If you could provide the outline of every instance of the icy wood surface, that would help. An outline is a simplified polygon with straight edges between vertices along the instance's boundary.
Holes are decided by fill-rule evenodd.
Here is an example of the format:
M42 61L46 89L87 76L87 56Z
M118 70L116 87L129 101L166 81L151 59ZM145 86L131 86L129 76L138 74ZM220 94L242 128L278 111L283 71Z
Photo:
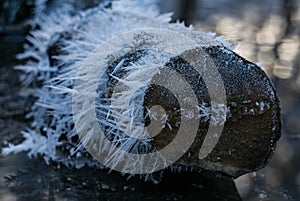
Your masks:
M78 139L73 124L72 110L71 106L72 98L68 90L72 89L74 78L83 61L93 49L110 38L123 32L141 28L163 28L177 31L183 35L189 37L202 46L218 68L224 82L227 96L227 117L224 129L217 145L206 159L198 159L197 152L203 143L207 127L206 123L213 120L208 113L201 121L195 141L189 151L176 163L181 165L198 167L213 171L219 171L231 176L236 177L242 174L260 169L266 165L280 135L280 114L278 99L270 82L262 70L253 64L240 57L230 50L230 44L213 34L196 32L191 28L178 23L171 24L169 14L160 15L155 6L148 2L144 5L128 1L121 1L91 9L79 14L74 14L74 8L72 4L65 4L58 12L53 12L36 19L40 29L34 30L27 38L30 45L25 45L25 51L17 58L30 60L25 64L17 67L24 72L20 77L24 85L29 86L31 95L35 100L27 116L33 120L29 129L21 133L25 139L22 143L14 145L10 144L8 148L3 149L4 154L28 151L29 156L42 155L47 163L53 161L80 168L85 165L101 167L81 146L78 150ZM208 111L210 110L209 99L203 80L196 80L197 74L193 73L190 77L186 71L187 65L179 61L174 60L168 63L172 69L173 62L177 64L174 68L187 78L197 95L199 106ZM164 64L160 57L164 59L165 54L158 55L150 52L140 52L141 63L136 62L137 67L141 67L145 64L149 65L153 63ZM161 137L154 138L155 149L161 147L173 136L171 134L166 137ZM175 103L171 96L165 98L165 105L171 105ZM153 104L157 98L155 94L150 96ZM206 60L199 54L199 63ZM124 56L129 62L135 62ZM147 43L147 38L140 39ZM128 23L129 18L134 23ZM134 147L134 141L129 145ZM152 23L156 20L160 23ZM112 27L111 21L115 22ZM60 15L59 20L56 15ZM165 134L169 132L165 129Z

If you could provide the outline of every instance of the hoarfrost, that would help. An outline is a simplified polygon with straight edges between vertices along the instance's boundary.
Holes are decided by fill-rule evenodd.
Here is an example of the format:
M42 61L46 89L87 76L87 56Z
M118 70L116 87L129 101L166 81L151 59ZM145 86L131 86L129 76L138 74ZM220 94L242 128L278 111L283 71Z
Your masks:
M198 43L205 46L216 45L231 47L229 43L211 33L206 34L194 31L192 27L186 27L181 23L170 23L170 14L159 14L155 1L147 0L133 1L127 0L113 1L110 8L104 3L99 6L82 11L77 11L73 1L53 1L52 5L56 9L46 9L46 1L40 0L36 2L35 18L31 22L33 27L40 27L31 31L27 38L28 43L24 45L24 52L18 55L18 59L27 61L27 64L15 67L23 72L20 78L24 85L31 89L31 96L36 98L27 117L33 119L29 129L22 133L25 139L21 144L11 145L3 149L3 155L25 151L31 156L42 155L47 163L51 160L79 168L85 165L101 167L97 162L91 159L81 145L74 138L76 134L73 124L72 107L72 89L78 70L85 59L96 47L111 38L121 33L142 28L160 28L174 30L184 35L192 38ZM132 80L130 76L125 79L115 76L119 69L133 70L139 73L145 70L144 66L150 64L163 65L170 57L168 53L158 54L159 50L153 52L141 53L141 59L134 63L123 65L127 62L125 59L121 60L110 74L112 78L116 79L127 86L130 91L140 85L139 81ZM203 103L199 105L200 117L208 121L212 113L218 114L221 110L225 110L223 105L213 105L212 109ZM130 127L124 129L132 129L133 125L130 112L142 113L137 107L131 111L114 111L116 116L122 117L123 125L130 121ZM223 124L226 117L216 115L217 119L212 119L213 124ZM57 151L60 146L65 146L70 155ZM161 117L163 122L167 122L167 126L172 130L172 126L168 122L168 115ZM109 111L107 115L111 112L109 107L102 105L102 109L98 113ZM131 150L134 143L130 143L126 149ZM123 95L117 99L127 101ZM110 126L114 125L109 121L104 122ZM83 87L88 87L87 83L83 83ZM121 140L115 137L114 142ZM128 117L123 119L124 113ZM192 118L194 114L188 114Z

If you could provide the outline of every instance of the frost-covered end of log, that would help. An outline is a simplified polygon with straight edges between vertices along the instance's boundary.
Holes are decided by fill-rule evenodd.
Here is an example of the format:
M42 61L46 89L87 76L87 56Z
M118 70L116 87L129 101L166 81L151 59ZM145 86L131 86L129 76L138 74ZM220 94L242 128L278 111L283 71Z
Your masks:
M31 155L42 155L47 162L51 160L79 168L85 165L101 167L99 163L90 156L79 142L74 125L72 109L72 97L74 82L78 77L78 72L84 61L93 50L113 37L126 32L146 28L164 29L176 32L195 41L214 62L222 78L227 96L227 104L219 107L226 108L226 116L215 119L211 118L215 108L211 104L209 94L202 79L188 74L185 68L190 68L188 64L176 57L172 57L166 62L161 62L170 55L149 51L144 53L142 49L124 55L120 58L112 58L110 65L112 77L118 75L118 69L125 68L137 69L147 65L159 64L174 69L187 77L197 95L200 123L195 141L184 155L172 166L183 165L190 168L199 167L214 171L219 171L235 177L247 172L254 171L266 165L279 137L281 128L279 103L276 93L269 80L261 69L230 51L233 47L221 37L217 37L212 33L199 33L191 27L186 27L181 23L170 23L170 14L159 14L157 7L152 1L137 1L123 0L105 4L80 12L76 12L68 0L57 9L33 21L41 28L32 32L27 38L29 45L25 45L25 51L17 57L28 60L26 64L17 68L24 71L21 79L25 85L32 89L31 95L36 98L28 115L33 121L28 132L24 132L25 141L19 145L11 145L3 150L4 154L26 151ZM199 151L204 141L210 122L223 123L224 128L217 144L210 154L204 159L199 159ZM146 146L157 149L164 147L172 138L173 134L167 135L159 135ZM145 101L142 106L160 99L160 93L143 93ZM176 118L173 114L175 120L169 119L175 125L165 124L165 134L176 131ZM170 95L164 104L170 106L178 104ZM130 148L135 147L136 141L128 141ZM204 56L199 55L199 60L205 60ZM43 9L43 5L39 5L39 9ZM142 37L142 41L147 39Z

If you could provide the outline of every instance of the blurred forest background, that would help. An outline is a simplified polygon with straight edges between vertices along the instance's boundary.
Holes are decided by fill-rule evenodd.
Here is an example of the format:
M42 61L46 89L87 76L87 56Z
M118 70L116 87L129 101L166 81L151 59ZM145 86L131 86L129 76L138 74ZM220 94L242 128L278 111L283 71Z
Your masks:
M281 102L283 126L283 135L279 142L271 163L261 171L243 176L235 180L236 187L244 201L265 200L280 201L284 199L289 200L290 196L300 201L300 98L300 0L161 0L159 4L162 13L167 12L174 12L173 20L184 20L187 26L192 24L197 30L208 32L215 32L236 45L236 52L250 61L262 64L262 68L272 80L278 93ZM1 76L0 93L0 117L5 118L10 115L15 115L17 120L12 122L8 119L0 121L0 128L3 134L0 138L1 147L5 146L7 142L14 140L11 132L7 131L7 124L14 126L17 132L24 128L25 119L18 117L24 113L22 100L13 100L5 98L7 93L18 93L18 84L13 87L10 83L17 83L17 71L13 79L6 76L12 67L20 62L15 59L15 54L22 51L22 45L25 41L24 35L28 33L29 28L26 24L32 14L35 0L0 0L0 72ZM17 111L16 114L8 114L4 112L4 107L13 108L12 111ZM85 4L91 6L96 4L99 0L88 0Z

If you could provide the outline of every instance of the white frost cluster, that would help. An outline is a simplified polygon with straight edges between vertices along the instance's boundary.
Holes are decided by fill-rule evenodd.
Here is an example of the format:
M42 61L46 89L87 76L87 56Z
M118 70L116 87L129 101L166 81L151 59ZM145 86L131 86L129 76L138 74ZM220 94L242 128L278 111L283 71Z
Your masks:
M28 115L33 121L28 130L23 132L24 140L21 144L15 145L10 144L9 147L3 149L4 154L16 153L23 151L28 152L29 156L42 155L47 162L51 160L79 168L85 165L101 167L97 161L92 159L78 142L74 140L76 136L72 114L72 87L79 68L90 53L98 46L114 36L132 30L144 28L160 28L174 30L182 34L194 38L199 44L206 45L217 45L230 46L220 38L216 38L213 33L204 34L194 31L192 27L186 27L181 23L170 23L170 19L171 14L160 14L154 0L125 0L105 2L96 7L91 8L86 10L78 11L74 7L71 0L65 1L55 1L55 9L48 10L46 14L42 14L46 7L46 0L37 0L36 18L32 20L34 28L27 37L28 42L25 46L24 53L18 55L19 59L26 60L27 64L16 67L24 72L20 78L25 86L31 89L30 94L35 100ZM147 54L144 60L146 62L151 62L151 55ZM147 63L134 65L146 65ZM200 106L202 110L207 109Z

